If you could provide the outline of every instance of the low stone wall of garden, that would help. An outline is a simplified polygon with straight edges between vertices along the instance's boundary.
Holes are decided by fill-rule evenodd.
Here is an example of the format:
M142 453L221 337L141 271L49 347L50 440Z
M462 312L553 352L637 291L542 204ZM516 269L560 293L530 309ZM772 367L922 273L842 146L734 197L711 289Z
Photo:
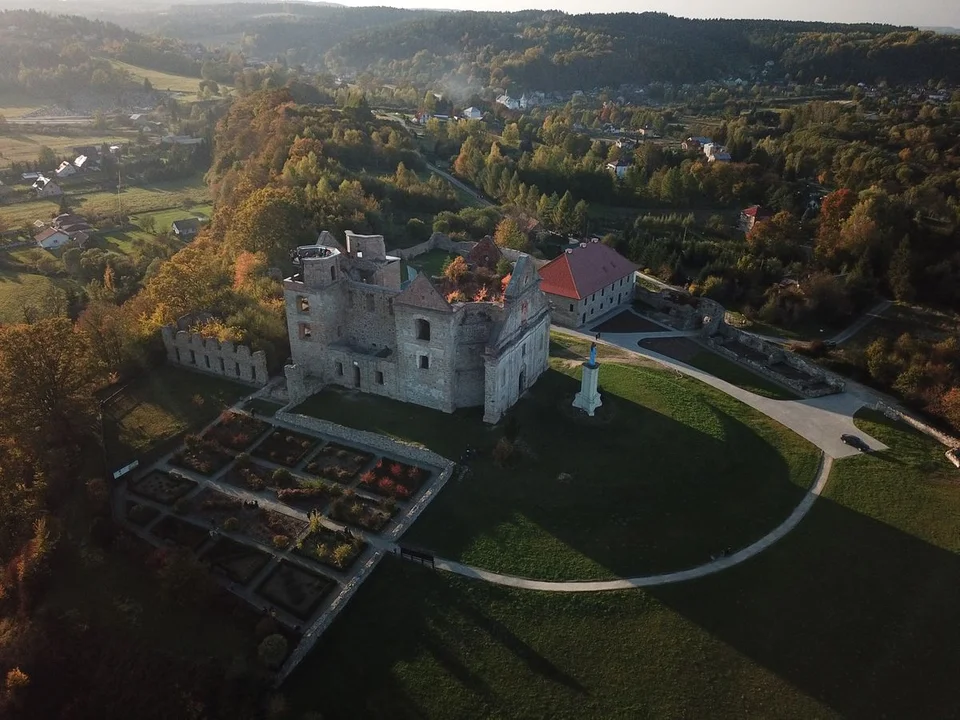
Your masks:
M426 465L445 470L453 466L453 462L442 456L419 445L397 441L378 433L358 430L316 418L280 410L275 416L277 420L304 428L352 444L364 445L383 454L402 457L420 465Z

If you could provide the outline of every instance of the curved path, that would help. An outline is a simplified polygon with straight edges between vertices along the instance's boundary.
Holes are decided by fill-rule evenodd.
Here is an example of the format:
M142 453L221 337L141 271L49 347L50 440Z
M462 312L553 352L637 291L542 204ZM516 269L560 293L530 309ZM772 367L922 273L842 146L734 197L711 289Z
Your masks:
M737 552L690 569L668 573L603 581L543 581L496 573L447 560L435 559L436 569L500 585L531 590L554 592L589 592L621 590L656 586L686 581L710 575L737 565L762 552L794 529L808 512L825 487L832 465L832 459L824 454L814 484L788 518L775 529L757 541Z
M806 515L825 488L834 460L859 453L839 441L839 434L849 432L865 436L852 422L856 410L876 400L857 386L857 390L811 400L779 401L761 397L693 367L642 347L638 341L655 337L684 337L690 333L670 331L662 333L604 333L605 342L653 360L676 371L693 377L738 399L796 432L820 448L823 453L817 475L810 489L786 520L762 538L735 553L696 567L681 571L613 580L583 581L545 581L492 572L446 559L435 558L435 567L440 570L491 583L510 587L551 592L590 592L622 590L663 585L701 578L735 566L759 554L793 530ZM591 340L593 336L557 327L562 332ZM885 445L866 435L874 450L886 449Z

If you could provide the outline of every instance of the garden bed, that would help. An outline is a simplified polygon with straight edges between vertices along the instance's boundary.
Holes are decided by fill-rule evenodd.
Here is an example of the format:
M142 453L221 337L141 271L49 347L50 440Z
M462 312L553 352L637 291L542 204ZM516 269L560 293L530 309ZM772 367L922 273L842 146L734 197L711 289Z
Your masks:
M174 516L168 515L155 525L152 531L158 538L195 551L204 543L209 536L209 530Z
M229 484L254 491L261 491L268 488L273 489L294 488L299 486L297 480L287 470L271 468L253 461L245 454L241 454L232 468L222 477Z
M125 513L126 519L131 523L141 528L147 526L160 512L159 510L150 506L141 505L129 500L126 504Z
M219 422L205 433L204 437L225 448L238 452L244 451L269 427L268 423L248 415L228 411L221 414Z
M189 434L185 439L185 445L171 457L170 463L205 476L211 476L223 468L232 460L233 456L218 444L210 440Z
M334 581L322 576L312 574L289 563L282 562L261 585L257 591L262 597L301 620L308 620L326 593L335 585Z
M266 565L270 559L269 555L257 549L242 544L228 538L220 538L209 551L204 554L204 560L208 561L212 567L221 570L230 580L245 585L251 581Z
M382 458L377 463L373 469L365 473L361 478L361 486L365 489L375 493L402 501L406 500L413 496L428 477L430 473L422 468L415 466Z
M196 497L190 504L190 511L210 520L224 530L248 536L260 542L279 548L286 547L307 527L307 523L284 514L257 507L245 506L242 500L208 489Z
M134 493L166 505L170 505L180 498L187 494L196 487L196 483L181 476L155 470L135 482L131 488Z
M321 481L310 482L302 481L298 487L282 489L277 490L277 497L280 502L309 512L320 508L335 499L343 495L344 490L337 485L329 485Z
M348 532L334 530L314 521L309 534L296 544L294 552L302 556L316 561L341 571L347 570L363 552L367 545L362 539Z
M348 484L353 481L360 470L372 460L372 454L350 448L334 443L327 443L307 465L305 469L308 473L330 480L341 483Z
M357 495L351 491L346 491L342 497L336 499L330 506L329 516L335 520L352 525L374 532L379 532L387 523L396 511L396 507L392 500L382 501L373 500Z
M298 433L282 428L277 428L255 448L252 454L256 457L290 468L296 467L317 443L317 438Z

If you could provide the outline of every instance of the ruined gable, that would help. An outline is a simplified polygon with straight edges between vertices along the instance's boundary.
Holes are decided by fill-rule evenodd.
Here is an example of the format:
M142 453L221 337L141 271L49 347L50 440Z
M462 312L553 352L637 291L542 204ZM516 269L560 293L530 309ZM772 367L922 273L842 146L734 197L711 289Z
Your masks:
M443 312L453 312L451 306L427 278L423 274L419 274L406 289L399 294L394 301L394 305L406 305L422 309Z

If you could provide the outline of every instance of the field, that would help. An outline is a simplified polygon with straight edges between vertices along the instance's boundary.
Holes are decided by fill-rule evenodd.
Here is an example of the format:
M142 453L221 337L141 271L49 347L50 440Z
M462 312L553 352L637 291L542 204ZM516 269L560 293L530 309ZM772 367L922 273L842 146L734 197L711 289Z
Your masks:
M468 444L480 450L467 479L449 486L435 499L405 537L409 543L481 568L542 579L591 579L676 570L700 564L729 548L740 548L761 537L789 515L815 475L819 453L805 441L751 409L701 383L659 369L606 362L599 373L604 406L594 421L574 414L569 405L579 386L579 367L559 357L496 430L481 423L478 412L460 412L450 415L370 396L326 389L298 409L348 426L367 429L421 443L447 457L457 459ZM489 452L505 426L516 426L522 449L501 469Z
M798 400L799 396L782 386L754 372L746 367L701 347L691 340L683 338L658 339L642 340L640 345L653 351L671 357L717 377L736 386L764 397L779 400Z
M432 250L409 261L407 264L430 277L442 274L444 264L449 259L457 256L442 250Z
M110 144L129 142L131 136L124 136L109 132L102 134L90 133L89 128L84 128L83 133L76 135L52 135L33 133L13 133L0 136L0 167L6 167L15 162L36 162L42 145L51 148L58 156L75 158L72 148L76 146Z
M52 279L41 275L18 272L0 268L0 323L24 322L24 308L31 306L39 306L50 289L70 284L69 280Z
M172 450L175 439L187 430L198 429L218 416L222 410L250 392L249 388L218 378L162 365L128 386L104 408L106 443L112 466L118 467L158 446Z
M152 184L140 187L125 186L119 197L120 206L125 214L135 214L182 207L186 204L191 204L191 209L177 211L188 215L193 212L192 205L201 206L199 212L209 209L209 193L201 175L188 179ZM37 219L48 220L58 214L59 201L46 199L0 206L0 224L14 228L33 223ZM116 215L118 208L118 194L114 191L98 191L84 192L81 188L65 194L73 213L91 215Z
M836 465L827 490L798 528L764 553L732 569L698 581L637 591L578 595L540 593L497 587L385 559L285 688L296 711L319 710L326 717L406 718L410 717L693 718L862 718L955 717L960 711L953 670L960 658L960 559L960 487L939 446L903 426L866 412L857 423L893 449L885 453L844 460ZM315 693L317 678L323 677L327 693Z
M110 60L115 67L126 70L133 76L139 80L148 79L156 91L169 91L197 95L200 78L196 78L172 74L131 65L117 60ZM221 85L225 90L230 89Z

